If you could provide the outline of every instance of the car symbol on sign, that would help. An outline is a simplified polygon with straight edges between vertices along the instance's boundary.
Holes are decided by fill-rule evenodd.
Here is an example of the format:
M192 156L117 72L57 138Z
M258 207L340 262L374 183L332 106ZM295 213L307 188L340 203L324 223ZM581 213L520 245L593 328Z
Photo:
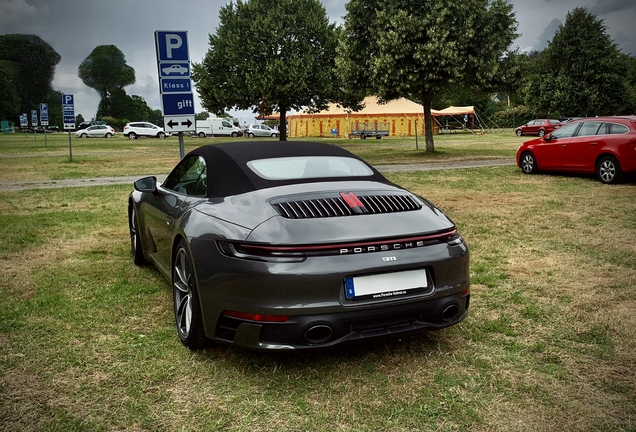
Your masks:
M170 66L162 69L162 72L167 75L171 74L172 73L178 73L182 75L188 73L188 68L184 67L180 65L172 65Z

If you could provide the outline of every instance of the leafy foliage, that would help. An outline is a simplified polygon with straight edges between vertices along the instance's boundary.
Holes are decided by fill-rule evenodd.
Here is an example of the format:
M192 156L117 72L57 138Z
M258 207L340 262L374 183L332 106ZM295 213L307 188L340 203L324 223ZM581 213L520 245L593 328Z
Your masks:
M57 94L52 88L51 83L54 77L55 68L61 59L60 55L46 42L36 35L16 34L0 35L0 72L4 77L0 85L0 116L12 117L17 121L19 114L38 108L39 103L59 104L60 99L55 99Z
M558 30L546 49L539 57L535 71L527 87L526 102L540 111L551 112L560 112L566 115L580 115L587 116L620 114L628 110L631 92L626 79L628 64L626 57L608 35L603 21L583 7L578 7L567 14L565 22Z
M424 2L414 2L410 0L351 0L346 6L344 33L339 46L337 63L345 86L349 88L346 93L346 102L359 101L368 93L375 93L386 101L402 97L416 97L422 100L426 125L433 123L430 111L434 93L453 85L473 83L478 84L489 84L498 72L499 60L516 36L515 31L517 26L512 7L505 0L468 0L460 2L449 0L431 0ZM434 152L432 128L426 127L426 152Z
M114 91L121 90L128 85L134 84L135 80L135 73L133 68L127 65L124 54L114 45L102 45L95 48L91 53L79 66L79 76L86 85L96 90L103 99L108 96Z
M210 35L209 42L210 47L202 62L193 64L193 77L204 108L218 115L229 108L250 109L261 115L268 115L278 110L281 114L281 140L286 140L285 112L290 109L300 109L307 106L322 109L333 99L335 94L334 55L337 39L336 27L329 23L324 6L317 0L238 0L221 8L219 16L220 22L216 34Z

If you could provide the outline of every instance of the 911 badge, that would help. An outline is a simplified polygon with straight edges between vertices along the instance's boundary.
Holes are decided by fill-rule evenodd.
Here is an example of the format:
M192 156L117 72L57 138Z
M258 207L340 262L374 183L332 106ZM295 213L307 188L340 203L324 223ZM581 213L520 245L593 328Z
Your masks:
M392 256L390 257L382 257L382 261L384 262L388 262L397 261L397 258Z

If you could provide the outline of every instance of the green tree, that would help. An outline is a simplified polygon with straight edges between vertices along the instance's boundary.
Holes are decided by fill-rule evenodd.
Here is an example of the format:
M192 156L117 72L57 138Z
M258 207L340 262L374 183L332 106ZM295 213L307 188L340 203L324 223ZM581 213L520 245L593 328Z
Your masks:
M75 119L75 123L76 129L82 122L86 121L85 120L82 115L83 114L78 114Z
M78 73L81 80L88 86L96 90L103 100L114 93L123 90L125 86L130 85L135 83L135 71L131 66L127 65L124 54L114 45L102 45L95 48L91 53L79 66ZM113 113L108 112L107 114L116 117ZM111 100L109 104L114 103Z
M608 35L603 21L583 7L578 7L567 14L566 19L539 58L536 70L527 87L526 94L526 103L537 111L557 113L568 115L603 115L620 114L628 108L630 93L627 78L628 65L626 57Z
M430 0L424 1L402 0L352 0L347 3L343 36L339 45L337 65L347 92L345 100L349 105L353 101L361 101L366 94L375 93L383 100L392 100L400 97L417 98L423 102L425 125L432 125L431 106L435 93L447 87L462 84L487 84L497 75L500 58L515 38L517 24L511 5L503 0ZM432 129L426 126L426 152L434 152Z
M149 110L149 115L148 120L151 124L152 123L161 127L164 127L164 121L162 112L159 108L154 110Z
M20 100L16 86L9 76L9 70L0 63L0 120L5 119L11 119L19 126L18 118L21 113L20 108Z
M218 115L228 109L251 109L260 115L267 115L277 111L281 112L280 140L286 140L286 111L306 107L322 109L335 98L334 52L337 42L335 25L329 24L326 12L319 0L238 0L220 8L220 24L215 34L209 37L210 48L201 63L193 64L193 77L204 108Z
M209 113L206 111L202 111L204 112L196 113L195 116L195 120L205 120L209 118Z
M19 109L14 114L24 113L37 108L40 103L54 103L49 99L52 91L52 83L56 65L61 61L61 56L46 42L36 35L16 34L0 35L0 63L3 67L9 82L6 86L11 86L14 90L7 90L11 93L15 92L19 100ZM5 99L0 96L0 103L4 103ZM9 98L14 97L9 94ZM59 104L59 100L54 102Z

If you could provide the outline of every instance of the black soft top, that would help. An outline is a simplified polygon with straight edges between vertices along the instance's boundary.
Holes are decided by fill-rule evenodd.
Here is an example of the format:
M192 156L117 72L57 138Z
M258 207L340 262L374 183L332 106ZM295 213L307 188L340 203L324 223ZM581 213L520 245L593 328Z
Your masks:
M311 142L284 142L251 141L247 142L235 142L203 146L191 151L188 155L198 155L204 158L207 168L207 194L208 198L229 196L272 187L293 184L328 181L340 181L363 180L389 183L387 179L375 169L370 166L373 173L371 176L357 177L335 177L281 180L268 180L259 176L248 167L247 162L255 160L272 158L314 156L336 156L353 158L358 160L362 160L348 151L334 145Z

